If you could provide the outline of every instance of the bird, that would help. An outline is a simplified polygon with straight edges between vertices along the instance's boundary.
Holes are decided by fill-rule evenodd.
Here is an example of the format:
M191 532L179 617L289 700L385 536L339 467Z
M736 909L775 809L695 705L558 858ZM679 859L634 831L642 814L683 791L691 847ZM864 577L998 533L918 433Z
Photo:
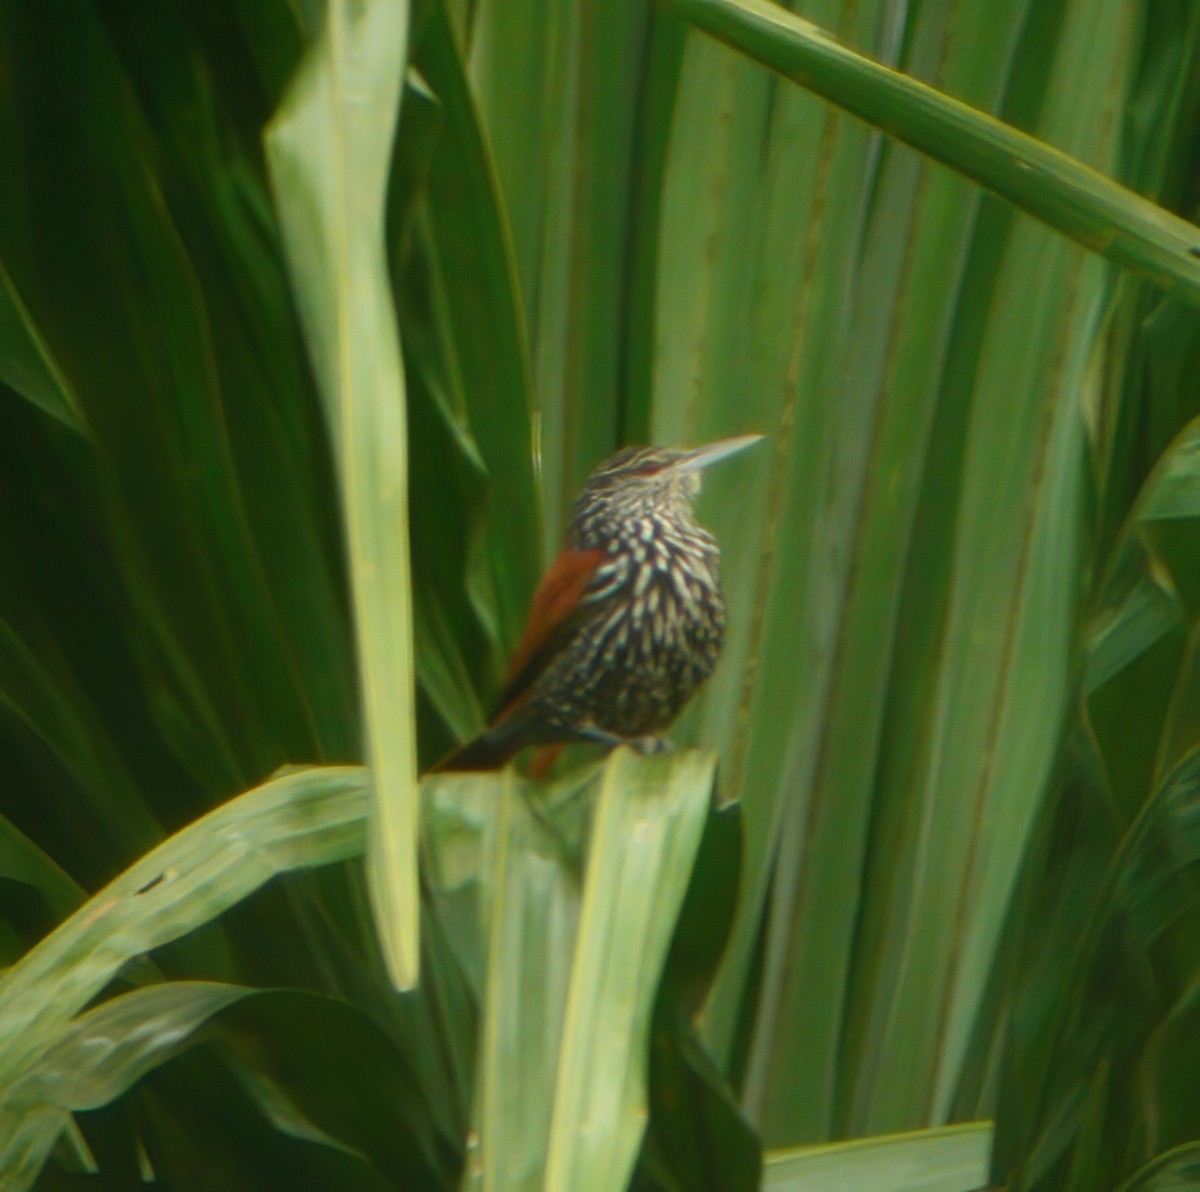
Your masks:
M530 772L542 775L565 744L589 742L611 747L627 742L644 754L670 748L661 735L716 666L723 644L726 616L716 538L695 520L693 504L700 488L700 471L759 441L762 435L743 435L691 449L633 446L622 449L594 468L575 502L563 549L534 595L527 625L511 657L493 717L485 730L435 763L430 772L499 770L526 746L542 746Z

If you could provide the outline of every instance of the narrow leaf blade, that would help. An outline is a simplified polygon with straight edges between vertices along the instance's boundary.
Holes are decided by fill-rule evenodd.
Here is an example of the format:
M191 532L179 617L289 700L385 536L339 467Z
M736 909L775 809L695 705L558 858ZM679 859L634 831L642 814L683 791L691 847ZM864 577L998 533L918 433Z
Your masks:
M375 778L368 855L369 885L381 942L393 981L401 989L415 985L419 965L415 708L409 549L404 375L384 247L386 190L407 48L408 5L381 0L359 5L330 0L323 29L267 133L268 155L295 293L324 399L340 477L355 617L367 756Z

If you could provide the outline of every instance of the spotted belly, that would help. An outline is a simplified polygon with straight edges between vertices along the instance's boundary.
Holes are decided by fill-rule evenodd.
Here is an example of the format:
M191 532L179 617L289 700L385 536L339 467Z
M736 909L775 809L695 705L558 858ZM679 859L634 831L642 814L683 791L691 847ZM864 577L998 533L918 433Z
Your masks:
M659 734L675 720L693 694L715 668L724 640L725 612L714 555L687 569L660 567L629 567L618 584L599 576L592 614L535 686L534 697L543 716L565 728L588 726L629 738Z

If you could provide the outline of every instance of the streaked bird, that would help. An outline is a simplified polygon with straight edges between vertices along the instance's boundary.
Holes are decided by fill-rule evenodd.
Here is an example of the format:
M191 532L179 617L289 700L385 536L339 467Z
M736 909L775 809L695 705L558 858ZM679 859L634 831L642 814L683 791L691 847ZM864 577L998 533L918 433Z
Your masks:
M718 542L694 518L693 507L703 469L761 439L751 434L688 450L629 446L602 463L589 477L575 503L564 549L544 578L534 598L529 621L511 659L495 715L486 730L442 759L432 770L486 770L501 767L527 745L558 747L572 742L631 743L646 753L664 746L660 738L715 667L722 647L726 614L720 579Z

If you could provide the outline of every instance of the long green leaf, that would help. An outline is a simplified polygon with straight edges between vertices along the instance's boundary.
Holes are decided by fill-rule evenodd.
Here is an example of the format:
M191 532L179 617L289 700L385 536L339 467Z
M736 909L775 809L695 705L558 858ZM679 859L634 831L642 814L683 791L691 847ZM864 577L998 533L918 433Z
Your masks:
M1009 216L994 206L980 229L974 272L980 304L963 305L958 358L946 383L946 419L962 440L952 447L949 434L931 462L926 514L910 569L913 609L901 662L915 682L896 685L884 746L877 888L870 893L864 929L876 955L897 976L871 982L858 1045L863 1067L852 1122L882 1130L947 1120L980 1008L1013 888L1048 783L1069 705L1074 619L1080 606L1084 551L1086 430L1081 414L1094 376L1090 366L1108 293L1104 264L1030 221L1014 218L1005 241L995 235ZM1116 130L1087 114L1114 88L1120 95L1129 76L1133 5L1116 0L1101 22L1079 9L1067 15L1046 67L1074 78L1089 63L1094 92L1052 93L1039 124L1047 138L1101 164L1114 155ZM944 588L930 590L929 550L946 550ZM890 1056L891 1072L872 1062L872 1054ZM928 1073L928 1083L899 1078L918 1070ZM988 245L1005 244L999 260L987 258ZM955 409L969 391L969 407Z
M763 1188L769 1192L973 1192L987 1182L992 1130L990 1123L974 1123L967 1125L864 1139L788 1152L776 1152L766 1155Z
M1020 1062L1021 1089L1009 1082L998 1115L995 1178L1016 1189L1084 1189L1111 1185L1153 1156L1164 1140L1193 1140L1200 1129L1200 1105L1179 1091L1191 1087L1196 1065L1199 972L1193 943L1200 916L1200 895L1195 878L1200 861L1200 750L1193 748L1161 782L1124 835L1100 881L1089 892L1076 884L1068 890L1085 908L1058 968L1058 997L1029 999L1023 1018L1030 1034L1011 1040L1012 1058ZM1130 1124L1130 1131L1111 1129L1114 1121ZM1067 809L1073 829L1079 815Z
M675 757L644 760L625 749L617 751L604 770L588 848L578 934L567 994L544 1186L554 1192L602 1191L627 1184L645 1125L648 1030L655 989L687 883L709 805L716 760L711 753L688 752Z
M419 960L416 828L419 805L415 781L414 680L408 540L404 378L384 246L385 199L406 53L408 5L385 0L362 4L328 0L323 29L267 133L268 154L296 295L323 395L340 478L353 593L367 754L375 779L368 865L372 903L391 977L400 989L416 984Z
M1088 629L1083 681L1088 713L1055 809L1042 826L1031 894L1024 912L1025 932L1009 992L1017 1016L1007 1041L997 1107L996 1177L1019 1187L1046 1189L1108 1186L1170 1143L1197 1136L1200 1126L1193 1098L1174 1095L1196 1069L1197 985L1194 942L1198 910L1193 879L1184 876L1196 860L1198 638L1194 613L1195 549L1200 516L1197 422L1191 421L1147 477L1113 550ZM1136 1179L1171 1172L1172 1160L1165 1155ZM1113 1120L1128 1124L1119 1132L1139 1140L1134 1148L1114 1137Z
M99 810L107 829L125 846L142 852L162 836L98 715L46 626L36 623L30 629L37 634L33 645L25 640L0 616L0 705L27 724Z
M20 831L5 817L0 814L0 878L18 882L37 890L58 919L64 918L86 900L86 892L41 849Z
M447 1188L460 1165L458 1129L448 1135L437 1129L438 1111L430 1102L441 1093L412 1064L416 1049L396 1036L376 1014L341 997L325 997L300 989L262 989L221 1012L211 1037L239 1083L276 1128L288 1136L356 1157L381 1175L387 1187ZM428 992L433 965L429 965L422 982L422 997ZM358 1182L320 1184L316 1186L358 1188Z
M1195 462L1200 452L1200 420L1188 424L1160 459L1134 502L1099 589L1099 596L1087 627L1088 648L1085 660L1084 689L1091 696L1184 620L1185 611L1169 555L1165 555L1156 533L1161 524L1200 517L1200 497Z
M65 1023L87 1004L129 961L210 921L277 874L299 867L327 864L362 852L367 779L360 768L317 768L282 775L224 804L152 850L76 911L70 918L0 976L0 1082L12 1081L28 1070L60 1036Z
M444 896L466 878L474 892L469 921L456 920L457 932L483 1002L474 1120L477 1145L469 1152L466 1185L478 1189L542 1188L571 957L578 929L580 884L572 848L553 829L564 820L548 808L550 820L538 813L546 798L508 772L500 785L462 780L437 784L433 793L442 844L432 850ZM475 845L469 853L463 850L468 829ZM517 1086L525 1091L519 1099L510 1094Z
M77 397L36 327L7 270L0 263L0 379L44 411L75 430L82 430L82 416Z
M74 1110L98 1109L118 1097L146 1073L185 1045L193 1032L214 1013L255 992L251 988L208 982L169 982L117 996L75 1018L43 1060L4 1092L13 1102L40 1101Z
M481 992L483 1004L476 1104L464 1186L481 1189L604 1189L626 1186L647 1114L646 1070L650 1016L657 986L710 803L714 758L694 751L647 760L620 749L598 768L577 772L546 788L513 776L440 776L427 785L426 856L439 914L452 930L463 966Z
M190 131L214 118L212 137L173 136L158 125L160 95L154 86L141 88L136 47L116 46L98 10L86 9L65 28L44 9L5 8L4 44L24 46L18 70L5 63L0 146L12 184L0 224L0 256L18 294L78 398L94 450L73 451L70 437L29 435L28 456L62 504L48 525L54 568L40 567L73 589L61 597L31 574L24 595L71 624L91 622L96 647L76 646L72 669L83 675L89 665L121 687L155 692L152 699L129 697L118 718L140 728L146 717L209 796L234 793L291 757L313 757L318 733L345 742L345 700L338 702L343 660L336 602L320 601L333 587L327 574L301 584L284 567L269 568L313 522L312 460L306 460L308 490L295 483L295 463L312 444L294 323L276 255L262 253L263 224L253 207L257 182L243 190L228 180L243 166L234 136L194 91L186 100ZM300 684L278 606L296 606L320 664ZM200 195L215 191L238 217L233 233L216 237ZM164 85L191 78L194 53L178 71L161 41L153 65ZM277 500L289 519L264 536L277 547L263 550L251 527L262 534ZM295 404L285 432L273 434L275 402ZM255 278L247 305L228 311L242 296L228 276ZM203 185L181 185L182 158L203 170ZM61 146L52 156L31 149L40 140ZM242 262L248 244L259 249L255 268ZM237 446L254 459L242 472Z
M1119 1192L1196 1192L1200 1187L1200 1141L1175 1148L1146 1165L1125 1183L1120 1186Z
M12 1084L0 1084L0 1168L5 1188L16 1192L32 1186L53 1147L69 1124L71 1111L100 1108L119 1096L146 1073L189 1045L196 1029L215 1013L254 991L222 984L181 982L161 985L119 996L76 1018L34 1068Z
M659 217L652 439L670 443L699 442L750 429L769 432L769 448L706 479L699 509L720 540L730 622L722 664L679 732L723 748L722 797L743 798L746 836L746 888L729 957L704 1025L719 1057L728 1062L778 837L781 808L796 809L822 689L828 678L829 635L836 623L838 578L829 559L854 485L824 486L822 472L845 412L850 450L863 443L860 411L822 400L845 340L846 297L853 289L861 223L859 203L835 197L860 194L871 141L865 130L712 43L692 37L685 47ZM831 20L842 10L848 35L867 38L880 21L877 4L819 6ZM772 642L805 640L805 665ZM838 510L821 506L836 495Z
M1181 292L1194 303L1200 303L1200 229L1121 186L1068 154L855 52L823 29L765 0L669 0L670 9L771 68L978 182L1083 245Z
M444 134L431 159L426 204L435 276L424 280L426 302L434 302L460 389L455 417L465 420L487 471L490 523L471 556L467 585L482 612L489 611L503 650L513 647L522 629L530 597L544 561L537 478L538 454L525 327L507 217L485 132L446 13L439 2L426 19L418 54L420 66L444 108Z
M603 0L547 7L538 0L479 5L470 39L470 67L512 222L515 254L523 294L537 406L546 549L553 554L575 492L595 463L616 449L620 428L621 342L628 316L629 199L640 146L636 131L647 27L654 9L638 0Z
M854 1070L877 1071L882 1057L845 1024L857 1001L894 986L891 975L874 976L875 955L856 956L877 791L878 740L894 669L893 646L907 636L908 620L902 609L904 573L938 406L938 385L953 348L954 321L980 195L959 178L928 166L902 147L885 146L879 151L871 204L857 233L845 202L820 212L821 227L811 229L818 276L807 308L795 308L804 346L786 372L780 364L756 376L754 388L774 388L786 402L792 376L799 378L794 417L781 417L778 435L794 438L794 457L772 477L781 522L767 531L779 544L759 561L755 601L765 607L748 652L754 670L744 679L748 733L733 745L747 768L748 890L740 931L713 1005L711 1035L721 1044L756 934L772 856L775 879L760 1024L744 1086L747 1105L756 1112L771 1102L769 1136L783 1141L884 1128L874 1121L845 1121L846 1103L836 1104L828 1075L842 1064L841 1097L854 1089ZM993 105L1004 87L1014 35L1012 8L975 10L941 4L923 6L909 29L906 68ZM780 216L764 249L763 275L774 278L794 230ZM797 635L812 643L808 665L798 670L789 654L768 645ZM827 333L810 344L804 325L825 326L847 306L836 347ZM745 587L738 554L731 555L731 593ZM822 293L819 277L839 272L845 281ZM813 483L827 465L836 469L837 484ZM845 189L855 177L844 165L833 193ZM712 710L713 729L730 709L721 701ZM813 369L814 357L830 352L823 372ZM779 590L804 594L800 600L778 599ZM773 303L753 323L775 317ZM785 89L774 108L793 101Z

